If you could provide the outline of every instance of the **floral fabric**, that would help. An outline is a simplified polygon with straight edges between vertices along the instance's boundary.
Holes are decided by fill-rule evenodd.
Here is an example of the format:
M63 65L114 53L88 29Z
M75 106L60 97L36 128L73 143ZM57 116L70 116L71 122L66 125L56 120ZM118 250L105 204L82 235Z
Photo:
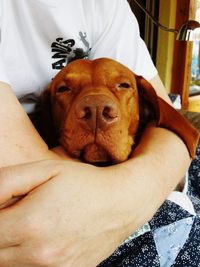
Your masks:
M200 267L200 146L197 149L197 158L192 162L189 170L188 183L188 188L185 197L187 197L192 206L192 210L179 205L171 199L166 200L150 222L141 229L128 238L111 256L99 265L99 267Z

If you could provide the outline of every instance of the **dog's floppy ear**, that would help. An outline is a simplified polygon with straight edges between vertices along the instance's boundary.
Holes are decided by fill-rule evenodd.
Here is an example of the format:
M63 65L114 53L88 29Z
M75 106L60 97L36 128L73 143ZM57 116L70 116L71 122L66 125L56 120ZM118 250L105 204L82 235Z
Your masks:
M188 120L183 117L180 113L161 98L157 95L154 89L149 82L145 80L142 76L137 76L136 74L136 78L139 96L140 106L140 113L141 121L145 121L146 124L150 121L154 121L156 126L159 126L168 129L172 131L182 138L185 143L192 158L195 158L196 152L196 147L198 143L199 137L199 132L192 126ZM142 122L142 126L144 129L144 122Z

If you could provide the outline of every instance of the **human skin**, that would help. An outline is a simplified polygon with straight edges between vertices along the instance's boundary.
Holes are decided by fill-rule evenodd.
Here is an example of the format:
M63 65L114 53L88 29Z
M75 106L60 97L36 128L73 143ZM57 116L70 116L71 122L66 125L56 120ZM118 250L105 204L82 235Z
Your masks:
M4 203L13 196L26 195L24 198L11 207L5 208L0 211L0 266L5 267L52 266L56 267L69 266L95 266L111 254L120 243L129 235L150 219L172 190L182 178L190 163L190 158L186 147L180 138L170 131L160 128L151 127L147 128L140 143L134 152L133 158L123 163L113 166L101 168L75 161L66 156L60 157L62 149L58 148L57 153L50 151L46 145L37 133L12 91L9 85L0 82L0 112L1 116L0 141L1 148L0 163L1 168L0 175L0 203ZM155 77L151 82L161 97L167 99L161 83L159 77Z

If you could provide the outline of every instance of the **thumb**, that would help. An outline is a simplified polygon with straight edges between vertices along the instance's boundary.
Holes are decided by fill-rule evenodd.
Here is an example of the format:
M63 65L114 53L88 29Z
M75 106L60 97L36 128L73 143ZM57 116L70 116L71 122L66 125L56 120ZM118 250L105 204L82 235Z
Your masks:
M6 167L0 168L0 208L8 207L6 206L13 204L29 192L38 186L56 176L58 172L58 168L57 167L60 161L54 160L45 160L39 161Z

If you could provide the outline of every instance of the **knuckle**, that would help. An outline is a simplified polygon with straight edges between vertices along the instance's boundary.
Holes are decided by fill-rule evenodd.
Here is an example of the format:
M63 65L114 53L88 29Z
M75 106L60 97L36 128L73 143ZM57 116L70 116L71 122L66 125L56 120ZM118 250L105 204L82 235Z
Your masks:
M29 261L31 264L31 266L44 267L52 267L57 266L57 261L61 258L57 255L59 254L57 247L56 247L50 242L48 242L49 238L48 233L46 233L45 228L39 224L38 224L36 220L32 220L31 217L30 218L26 218L24 223L25 227L24 226L25 232L24 230L23 236L28 243L31 244L31 250L29 247L28 255Z

